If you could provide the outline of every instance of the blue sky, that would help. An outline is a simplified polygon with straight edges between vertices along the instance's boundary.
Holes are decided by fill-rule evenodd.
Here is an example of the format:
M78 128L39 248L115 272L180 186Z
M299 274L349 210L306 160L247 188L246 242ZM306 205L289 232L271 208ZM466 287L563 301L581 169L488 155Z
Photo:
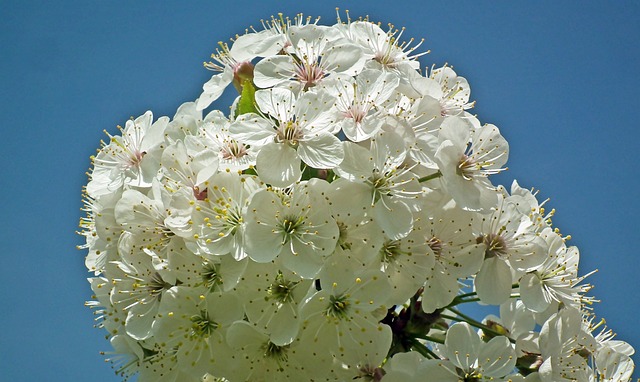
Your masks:
M336 5L356 16L369 15L372 20L406 27L405 37L426 38L423 47L433 52L422 59L423 65L451 63L470 83L480 121L496 124L512 146L508 171L494 181L509 185L515 177L524 187L536 187L557 211L554 222L580 248L582 273L599 269L589 280L596 286L592 294L602 301L593 308L620 337L640 349L640 331L636 326L640 303L640 269L637 251L640 177L634 153L640 137L637 115L640 57L640 6L638 2L553 2L468 1L317 2L281 1L275 6L268 2L178 1L153 2L91 1L34 2L13 0L0 2L0 48L0 108L2 112L2 199L4 203L0 239L2 244L0 338L0 381L119 381L98 351L110 349L103 331L92 329L92 312L82 304L91 295L84 266L84 253L73 248L82 241L74 232L81 213L81 187L86 181L89 158L104 137L103 128L115 134L115 126L151 108L156 116L173 114L181 103L195 99L211 74L201 67L217 43L278 12L322 16L323 23L334 23Z

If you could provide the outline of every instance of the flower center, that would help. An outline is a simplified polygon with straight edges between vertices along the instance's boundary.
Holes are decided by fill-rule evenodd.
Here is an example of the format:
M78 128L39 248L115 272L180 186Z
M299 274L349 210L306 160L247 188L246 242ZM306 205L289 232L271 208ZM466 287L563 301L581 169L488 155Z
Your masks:
M482 236L477 239L477 243L484 243L486 247L485 252L485 258L487 259L492 258L498 256L505 256L508 254L507 247L505 239L501 236L497 234L491 234Z
M208 288L210 292L215 291L219 286L223 284L223 281L218 269L217 265L212 263L205 263L201 272L201 277L203 281L204 286Z
M293 146L297 146L298 142L303 138L303 134L298 124L294 121L288 121L281 124L277 131L276 136L277 141L289 143Z
M382 258L383 263L388 264L394 261L398 257L402 254L399 241L395 240L387 241L383 244L383 246L381 250Z
M474 372L472 373L468 373L464 375L464 377L463 381L466 382L474 382L483 379L481 374L478 374Z
M477 164L470 157L466 155L462 155L457 168L456 173L461 176L466 180L473 180L475 173L478 168Z
M362 122L364 118L368 113L368 109L367 105L356 101L355 100L346 112L344 112L344 117L353 119L354 122L358 124Z
M227 210L227 214L224 215L225 219L225 226L231 234L235 234L238 229L243 223L243 219L241 211L239 207L235 206L236 207L231 209Z
M311 64L304 62L296 65L295 76L298 81L304 85L304 90L307 90L311 87L315 86L325 75L324 71L319 65L315 63Z
M283 235L285 240L287 240L297 232L304 223L304 216L286 216L279 224L279 230Z
M435 236L433 237L427 241L427 244L435 254L436 258L438 258L441 256L443 248L443 242Z
M147 153L143 151L139 151L137 149L130 153L131 155L129 159L129 165L130 167L134 167L138 166L143 158L146 154Z
M375 52L373 59L382 65L386 67L392 68L392 67L396 66L397 62L394 62L394 58L391 53L393 46L393 42L387 42L382 49Z
M167 290L173 286L165 281L163 279L159 273L155 272L151 277L150 281L147 285L147 288L151 296L156 298L160 301L163 291Z
M192 337L209 337L220 325L214 321L211 320L208 314L205 310L201 310L199 314L191 316L190 320L192 321L191 333L190 333Z
M278 362L286 362L288 358L287 353L290 345L279 346L271 342L269 342L263 345L264 355L266 358L270 358L274 359Z
M223 159L227 160L231 160L240 158L247 155L247 148L245 145L234 140L230 140L225 142L225 144L220 148L221 154Z
M376 169L375 168L372 175L369 179L370 184L374 187L374 202L378 201L381 196L392 196L391 190L392 184L391 177L394 171L392 170L388 172L383 173Z
M367 382L380 382L385 374L385 372L382 368L369 365L365 365L359 369L359 375L353 379L361 379Z
M284 276L280 271L275 280L267 289L268 298L274 299L280 303L287 303L293 301L293 290L298 283L286 280Z
M218 234L222 237L235 234L244 221L243 220L241 208L229 197L225 199L222 195L220 197L211 203L215 203L211 210L215 214L216 224L211 222L211 218L207 217L204 220L207 227L215 227L215 229L223 229ZM222 192L226 192L226 189L222 188Z
M330 302L325 312L325 315L328 316L340 319L343 319L347 317L347 313L350 305L347 295L342 295L338 296L332 295L330 297Z

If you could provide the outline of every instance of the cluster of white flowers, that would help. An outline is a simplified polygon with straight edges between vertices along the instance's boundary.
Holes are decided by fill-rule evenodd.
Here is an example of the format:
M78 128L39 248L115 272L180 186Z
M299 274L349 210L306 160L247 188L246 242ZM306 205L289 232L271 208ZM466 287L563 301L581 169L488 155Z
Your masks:
M153 118L151 111L130 120L95 155L86 190L86 217L81 220L92 290L98 326L107 329L114 352L107 357L122 376L138 375L138 381L481 381L627 381L633 372L632 347L619 340L587 309L592 300L578 271L579 253L551 224L551 217L533 192L514 183L509 190L491 183L490 176L505 169L509 148L498 128L467 112L472 106L468 82L447 65L421 72L415 42L401 42L402 30L383 28L367 20L346 20L329 27L300 16L292 20L280 18L265 22L263 31L252 30L221 47L204 66L216 71L197 100L181 105L173 118ZM217 110L204 113L230 84L240 92L228 116ZM477 320L462 312L459 305L478 302L499 307L499 315Z

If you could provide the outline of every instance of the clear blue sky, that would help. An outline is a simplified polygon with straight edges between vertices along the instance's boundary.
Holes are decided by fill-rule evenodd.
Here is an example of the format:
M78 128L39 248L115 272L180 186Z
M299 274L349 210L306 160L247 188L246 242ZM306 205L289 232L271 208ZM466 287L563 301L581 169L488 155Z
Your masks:
M84 253L73 248L82 241L75 233L89 158L104 137L103 128L115 134L115 126L150 109L157 115L172 115L181 103L195 99L211 74L201 67L217 43L278 12L322 16L325 24L335 22L335 6L350 10L352 16L369 15L372 20L406 27L406 37L426 37L423 47L432 51L421 63L441 65L448 62L469 81L481 121L496 124L511 144L509 171L498 180L509 185L514 177L525 187L537 187L558 211L554 222L582 250L581 272L600 269L590 280L596 287L591 293L603 301L594 308L622 338L640 350L640 331L637 327L640 303L639 216L640 175L636 147L640 139L638 119L640 2L607 2L419 1L307 2L211 1L4 1L0 2L0 71L2 193L0 291L0 381L119 381L98 351L111 349L103 331L92 329L92 312L82 304L91 295L84 266Z

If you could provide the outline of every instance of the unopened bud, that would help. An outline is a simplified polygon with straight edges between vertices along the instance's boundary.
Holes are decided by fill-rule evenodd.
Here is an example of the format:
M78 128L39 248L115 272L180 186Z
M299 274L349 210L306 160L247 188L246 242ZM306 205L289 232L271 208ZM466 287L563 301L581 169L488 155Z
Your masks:
M234 68L234 75L233 84L237 91L241 94L242 92L242 87L245 81L253 82L254 73L254 65L249 62L242 62L237 64Z

